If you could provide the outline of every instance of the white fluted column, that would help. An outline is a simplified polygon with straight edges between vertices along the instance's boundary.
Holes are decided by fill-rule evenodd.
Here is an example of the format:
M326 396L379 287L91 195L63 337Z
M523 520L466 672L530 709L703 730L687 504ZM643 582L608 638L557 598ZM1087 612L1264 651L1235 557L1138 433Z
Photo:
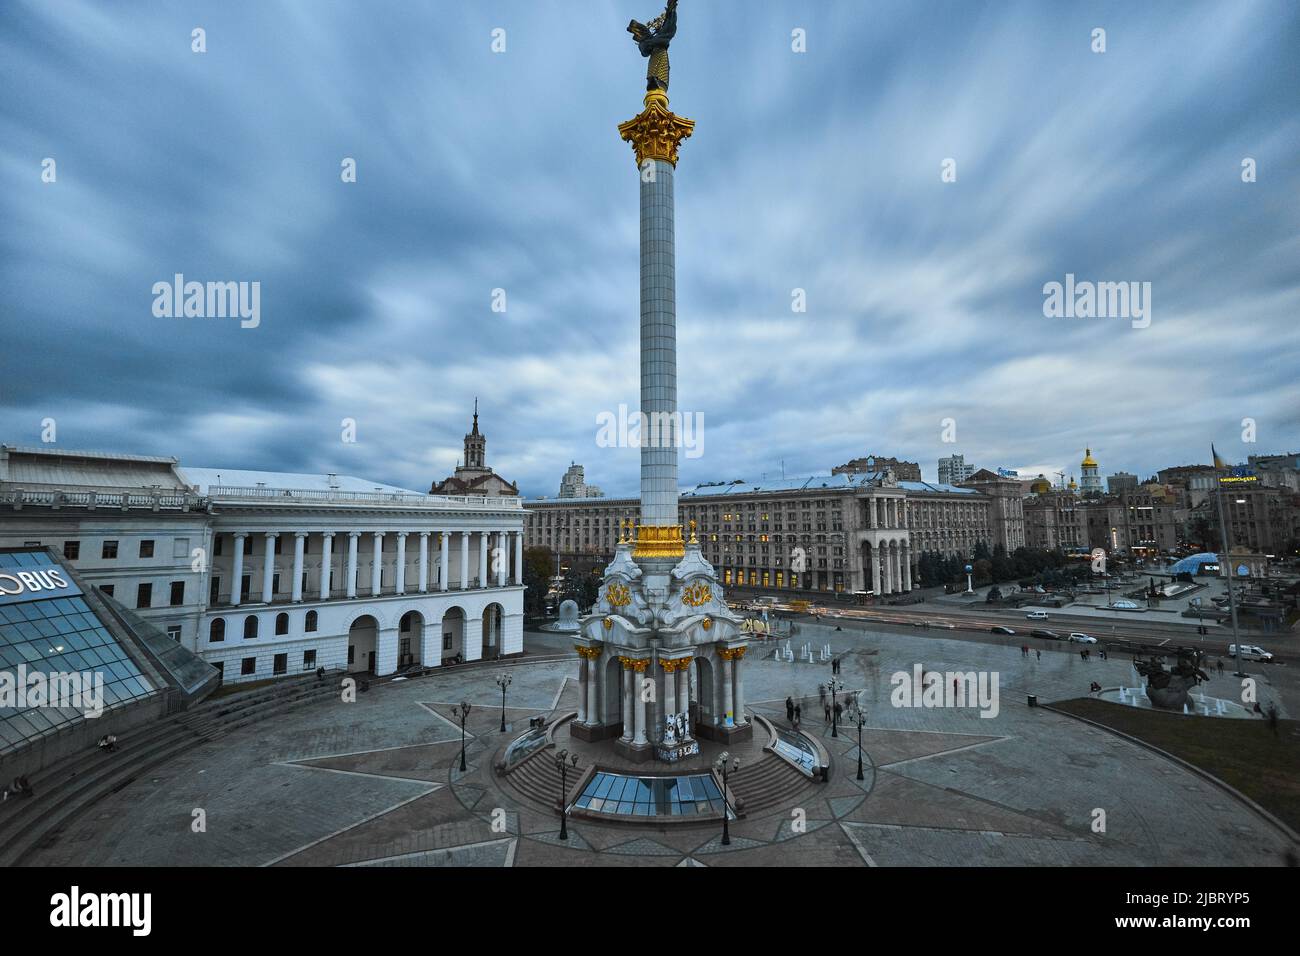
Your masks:
M361 532L352 530L349 535L347 562L346 593L347 598L357 598L358 561L358 542Z
M693 668L693 659L687 658L682 663L682 672L678 684L678 697L676 711L686 715L686 739L693 737L693 731L689 709L691 675Z
M745 723L745 701L742 665L744 654L743 647L732 662L734 672L733 679L734 707L735 721L738 726Z
M478 585L481 589L491 586L488 572L488 552L490 545L490 533L485 531L479 532L478 553L479 562Z
M320 599L324 601L330 599L332 584L332 539L335 532L322 532L322 556L320 580Z
M881 550L881 546L877 543L871 548L873 577L872 582L874 595L879 598L883 593Z
M498 587L507 587L510 561L508 534L503 531L498 533L498 545L499 549L498 556L499 561L498 572Z
M291 585L292 602L299 603L303 600L303 588L302 584L305 544L308 532L295 532L293 564L293 577Z
M599 706L599 692L601 668L598 663L600 659L598 655L589 664L587 685L588 699L587 706L588 724L601 724Z
M460 565L460 575L459 588L463 590L468 588L469 578L469 544L470 532L461 532Z
M646 702L641 682L646 662L638 661L639 667L634 666L633 692L634 700L634 745L643 745L647 744L646 729Z
M381 593L382 560L383 552L383 542L384 532L373 532L373 553L371 587L371 595L377 598Z
M274 593L273 589L274 579L275 543L279 534L275 532L266 532L265 537L265 548L262 589L262 601L269 604L273 601Z
M670 665L663 668L664 691L663 696L665 705L664 710L665 716L675 710L677 701L676 676L676 662L664 661L660 663ZM661 726L656 729L656 732L662 742L665 731L665 721L661 721Z
M418 589L420 593L427 593L429 581L428 548L429 532L419 532L419 578Z
M232 606L240 606L242 597L242 585L244 550L247 535L243 533L235 533L233 537L234 545L233 564L232 568L233 580L230 593L230 602Z
M584 652L586 648L579 648L580 657L579 674L579 692L577 722L582 723L587 723L587 707L589 672L589 664Z
M450 568L449 567L449 541L450 535L446 532L440 532L439 585L441 591L447 591L449 587Z
M911 561L911 549L910 544L903 545L902 558L903 563L902 570L902 582L904 592L910 592L912 588Z
M514 541L515 565L513 583L520 586L523 582L523 532L513 532Z
M634 672L625 659L622 664L623 670L623 704L622 713L623 727L621 737L624 741L629 742L633 739L634 729L633 703L634 683Z
M736 723L734 707L734 691L732 662L730 658L730 651L722 661L723 681L723 702L722 724L727 727L726 716L729 711L732 715L732 726Z
M406 557L406 539L409 532L397 532L397 557L395 591L397 595L405 595Z

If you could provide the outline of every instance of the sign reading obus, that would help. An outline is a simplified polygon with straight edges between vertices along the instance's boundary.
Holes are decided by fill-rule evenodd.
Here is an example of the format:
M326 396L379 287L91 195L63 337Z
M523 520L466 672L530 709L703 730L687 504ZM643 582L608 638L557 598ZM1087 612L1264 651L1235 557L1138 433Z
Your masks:
M42 567L25 569L10 568L0 569L0 605L44 598L76 596L82 593L79 587L69 579L63 569L50 565Z

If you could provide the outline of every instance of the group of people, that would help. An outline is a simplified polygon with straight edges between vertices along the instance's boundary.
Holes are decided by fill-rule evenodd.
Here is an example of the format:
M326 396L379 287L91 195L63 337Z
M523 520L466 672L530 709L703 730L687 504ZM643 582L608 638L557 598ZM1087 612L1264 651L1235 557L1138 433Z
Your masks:
M33 790L26 775L20 775L15 777L3 793L3 799L7 800L11 797L29 797L33 795Z
M787 697L785 704L786 706L787 720L793 729L798 730L801 720L801 709L800 705L796 704L791 697Z
M1021 650L1022 654L1022 657L1026 658L1030 655L1031 648L1027 645L1022 644ZM1033 652L1036 656L1036 660L1041 660L1041 650L1034 648Z

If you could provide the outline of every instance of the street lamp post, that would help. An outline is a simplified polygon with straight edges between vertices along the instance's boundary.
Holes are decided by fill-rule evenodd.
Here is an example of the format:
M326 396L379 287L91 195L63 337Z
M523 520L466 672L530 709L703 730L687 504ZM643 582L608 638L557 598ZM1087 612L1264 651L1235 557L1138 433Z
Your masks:
M865 722L865 714L862 709L860 697L856 694L849 714L856 724L858 731L858 748L857 771L856 779L862 782L865 778L864 773L862 739L862 729Z
M838 714L836 710L837 702L836 696L838 691L844 688L845 685L836 678L832 677L829 683L829 688L831 700L832 726L832 738L838 738Z
M453 708L453 716L459 720L462 732L462 746L460 756L460 764L459 769L462 773L466 772L467 767L466 760L466 722L472 707L470 703L462 701L458 706Z
M577 754L570 755L567 750L561 750L555 755L556 763L561 773L561 791L559 803L559 809L561 817L560 840L567 841L568 837L567 830L567 771L570 761L575 770L579 759Z
M715 763L715 769L722 774L724 807L722 845L730 845L729 826L730 804L728 794L728 772L738 772L742 763L739 757L732 759L728 751L722 751Z
M501 689L502 693L502 704L500 732L506 732L506 691L512 680L511 676L503 673L496 678L496 682Z

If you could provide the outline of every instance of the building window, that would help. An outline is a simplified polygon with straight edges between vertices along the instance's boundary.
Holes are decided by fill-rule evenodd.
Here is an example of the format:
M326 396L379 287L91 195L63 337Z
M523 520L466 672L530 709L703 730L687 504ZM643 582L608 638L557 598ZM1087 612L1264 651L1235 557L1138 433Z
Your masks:
M102 543L101 559L116 559L118 555L118 540L107 540Z
M178 644L180 642L182 629L181 625L168 625L166 630L168 637L177 642Z
M75 560L79 559L80 541L65 541L63 545L63 555L66 559Z
M246 657L241 660L241 676L247 676L256 674L256 657Z
M354 664L355 658L355 645L349 645L348 649L347 660L347 664L350 665Z
M289 634L289 615L283 612L277 615L275 625L275 633L277 636Z
M216 618L211 621L210 626L209 639L210 643L223 642L225 638L225 622L224 618Z
M209 605L214 605L218 604L221 579L214 576L210 582L210 590Z
M114 596L115 586L113 585L99 585L98 590L102 593L110 597Z
M139 542L139 558L150 558L154 557L154 541L150 539L144 539Z
M244 639L256 639L258 635L258 618L254 615L250 615L245 618L244 625Z
M273 662L273 675L282 675L287 673L287 653L283 653L274 655Z
M306 670L316 667L316 661L317 653L315 649L311 649L303 651L303 669Z
M137 608L144 609L151 607L152 593L152 584L148 583L138 584L137 595Z
M448 651L452 649L452 635L449 631L444 633L443 648L444 651Z
M170 606L180 606L184 604L184 593L185 585L183 581L171 582L170 589Z
M318 612L314 610L310 610L306 615L304 628L305 632L313 632L317 631L318 623Z
M223 537L219 534L215 534L214 539L213 552L214 556L222 556L222 547Z

